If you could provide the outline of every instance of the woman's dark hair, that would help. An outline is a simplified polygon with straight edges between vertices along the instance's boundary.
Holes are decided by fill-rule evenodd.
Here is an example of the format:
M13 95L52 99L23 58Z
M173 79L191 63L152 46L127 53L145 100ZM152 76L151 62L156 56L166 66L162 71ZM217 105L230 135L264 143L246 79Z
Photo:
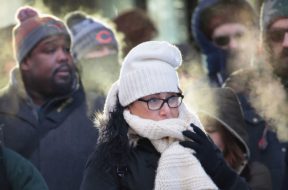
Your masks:
M225 147L223 153L225 159L230 166L237 171L243 164L243 162L245 159L244 151L241 148L240 144L241 144L237 138L235 136L231 135L231 133L222 126L222 127L220 130L221 135L225 144Z
M134 47L143 42L148 41L154 38L158 33L158 31L153 21L149 16L144 10L139 9L135 8L137 9L126 10L128 11L123 12L115 18L113 20L116 25L117 30L123 33L124 35L125 47L124 45L123 52L124 56L127 55L130 50Z
M223 152L223 155L225 159L229 166L237 171L242 165L245 158L244 151L245 153L245 148L240 141L225 128L221 123L214 119L210 118L206 118L207 126L209 126L210 127L205 127L205 129L208 133L211 132L219 132L223 142L225 145Z
M110 112L108 118L103 115L97 115L96 117L99 124L99 138L97 143L96 150L92 156L89 162L97 167L104 167L104 169L112 169L115 167L122 166L126 165L127 161L129 145L128 138L127 134L129 126L125 120L123 114L125 108L120 103L117 97L117 101L114 111Z

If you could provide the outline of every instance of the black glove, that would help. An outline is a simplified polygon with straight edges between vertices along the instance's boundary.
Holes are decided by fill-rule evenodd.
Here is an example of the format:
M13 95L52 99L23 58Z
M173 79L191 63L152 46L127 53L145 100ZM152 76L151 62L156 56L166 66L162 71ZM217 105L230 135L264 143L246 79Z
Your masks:
M220 189L229 189L233 185L235 181L238 176L226 163L220 151L202 130L198 127L191 123L191 127L193 128L194 132L189 130L183 131L183 135L192 140L188 140L180 142L181 145L187 148L191 148L195 151L195 155L198 159L206 172Z

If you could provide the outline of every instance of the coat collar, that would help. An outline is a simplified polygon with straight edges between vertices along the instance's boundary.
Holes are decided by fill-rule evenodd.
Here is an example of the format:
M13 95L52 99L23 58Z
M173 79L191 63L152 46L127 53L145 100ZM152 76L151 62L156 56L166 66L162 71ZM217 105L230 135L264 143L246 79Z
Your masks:
M64 111L68 107L75 104L76 100L81 103L85 98L84 94L83 89L80 85L78 76L73 88L72 92L64 96L56 97L48 101L40 107L36 106L28 95L24 87L19 68L15 66L12 70L10 74L10 80L7 86L2 89L0 93L1 98L0 105L0 113L6 114L19 117L33 124L37 124L41 116L45 115L45 117L49 117L56 119L59 118L54 116L56 115L51 113L60 113ZM55 112L52 110L56 110Z

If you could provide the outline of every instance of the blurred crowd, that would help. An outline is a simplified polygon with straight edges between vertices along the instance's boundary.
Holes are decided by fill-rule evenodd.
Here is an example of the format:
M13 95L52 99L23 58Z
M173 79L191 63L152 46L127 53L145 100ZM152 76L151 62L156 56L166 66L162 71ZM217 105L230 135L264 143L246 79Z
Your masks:
M181 44L157 40L158 27L150 16L144 9L136 8L119 13L115 18L109 19L100 15L94 16L82 11L74 11L67 14L64 19L48 14L29 6L20 7L14 15L18 24L1 29L0 37L10 42L1 44L2 54L0 60L3 65L0 75L10 74L8 80L1 80L3 87L0 91L0 190L49 190L142 189L167 189L280 190L288 189L288 118L288 2L284 0L263 0L260 13L247 0L200 0L191 14L191 35L195 41Z

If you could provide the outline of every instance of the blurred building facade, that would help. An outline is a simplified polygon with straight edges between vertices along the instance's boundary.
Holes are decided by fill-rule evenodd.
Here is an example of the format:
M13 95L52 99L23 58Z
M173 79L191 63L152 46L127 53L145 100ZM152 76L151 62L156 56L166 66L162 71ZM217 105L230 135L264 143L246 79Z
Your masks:
M190 26L191 14L197 4L197 0L120 0L122 1L116 0L76 0L42 0L42 4L40 0L0 0L3 1L0 13L1 24L0 27L4 27L15 22L14 19L14 14L18 7L27 4L41 9L45 9L45 12L50 9L51 13L59 17L63 16L68 12L79 9L87 11L91 14L100 14L108 18L112 18L116 16L121 12L135 7L143 9L149 14L156 24L159 30L159 40L167 40L173 43L182 43L191 40L190 33ZM256 10L258 10L262 0L250 0Z

